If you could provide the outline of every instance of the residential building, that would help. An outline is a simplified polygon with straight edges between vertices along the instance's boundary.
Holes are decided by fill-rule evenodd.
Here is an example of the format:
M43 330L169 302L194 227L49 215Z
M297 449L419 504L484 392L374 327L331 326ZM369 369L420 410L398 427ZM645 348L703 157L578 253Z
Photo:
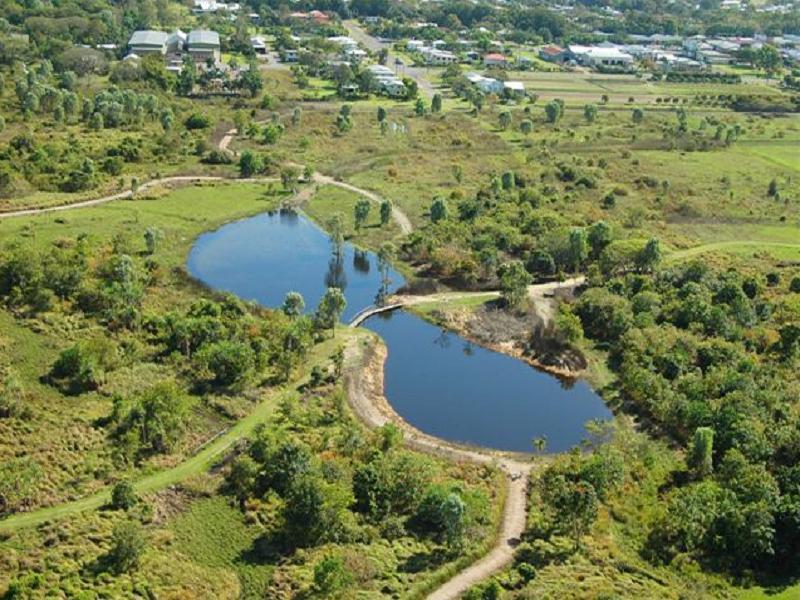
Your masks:
M504 82L493 78L486 77L477 73L471 72L466 75L467 80L478 89L487 94L501 94L504 89Z
M425 46L425 42L421 40L410 39L406 45L406 49L411 52L418 52L422 50Z
M503 89L504 93L512 97L517 98L521 98L526 95L526 91L523 82L517 81L504 81L503 84Z
M250 38L251 47L255 53L263 55L267 53L267 47L265 41L262 37L256 36Z
M539 57L543 60L554 63L562 63L568 60L569 52L562 47L555 45L547 45L539 49Z
M452 52L425 47L421 51L421 52L427 64L432 65L447 65L458 62L458 57L454 54Z
M634 57L615 46L590 46L570 45L568 49L571 59L582 65L595 68L629 68L633 66L634 62Z
M140 57L150 54L166 54L167 48L167 40L168 36L165 32L150 30L140 30L133 32L128 43L128 47L129 53L134 54Z
M188 34L186 46L187 51L195 62L205 62L209 59L213 59L215 62L220 60L221 54L221 48L219 35L217 32L208 30L193 30Z
M488 53L483 58L483 62L485 66L490 67L506 67L508 63L507 58L503 54L497 53Z

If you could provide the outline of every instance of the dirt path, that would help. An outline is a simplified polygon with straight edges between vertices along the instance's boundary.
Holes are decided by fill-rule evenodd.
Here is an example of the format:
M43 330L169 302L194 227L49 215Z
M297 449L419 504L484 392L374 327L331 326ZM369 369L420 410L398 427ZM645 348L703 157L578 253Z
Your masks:
M456 445L424 433L411 426L396 413L384 396L383 367L387 354L385 346L374 339L366 348L362 340L354 339L347 345L345 354L346 366L345 385L350 406L359 418L369 427L376 428L392 422L403 430L406 444L413 449L444 457L456 461L484 464L496 464L505 472L508 482L507 495L498 540L492 549L483 557L459 573L432 593L428 598L438 600L448 600L457 598L467 590L500 570L512 560L514 548L518 543L526 525L527 515L527 495L529 476L534 465L514 455L488 450L483 450Z
M90 207L118 200L132 198L133 194L131 190L128 190L94 199L67 204L39 208L23 209L14 211L0 212L0 219L27 216ZM254 178L236 179L218 176L174 176L151 180L142 184L137 190L137 194L157 186L174 183L194 183L227 181L239 183L268 182L276 182L280 179L272 178Z
M339 181L331 177L315 172L313 175L314 182L321 185L331 185L354 192L378 204L382 203L384 199L378 195L372 192L345 182ZM413 226L408 216L397 207L392 204L392 216L400 228L401 232L405 235L410 234L413 230Z

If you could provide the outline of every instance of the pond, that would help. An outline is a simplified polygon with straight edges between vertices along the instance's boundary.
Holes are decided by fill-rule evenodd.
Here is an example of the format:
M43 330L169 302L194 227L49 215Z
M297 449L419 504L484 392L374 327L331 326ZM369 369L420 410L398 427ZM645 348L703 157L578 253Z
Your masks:
M385 395L398 414L420 430L447 440L503 450L530 452L533 437L546 437L549 452L566 451L586 437L585 422L612 417L602 399L583 381L567 383L511 357L475 345L455 334L445 331L409 313L400 311L372 317L363 324L381 336L388 348L385 376ZM207 285L271 307L279 306L288 291L301 292L311 312L329 284L342 286L348 303L342 320L346 321L373 302L386 280L373 253L360 251L347 243L337 256L327 234L302 215L286 212L274 212L235 222L199 237L188 258L188 272ZM386 271L393 290L403 284L403 277L392 269Z

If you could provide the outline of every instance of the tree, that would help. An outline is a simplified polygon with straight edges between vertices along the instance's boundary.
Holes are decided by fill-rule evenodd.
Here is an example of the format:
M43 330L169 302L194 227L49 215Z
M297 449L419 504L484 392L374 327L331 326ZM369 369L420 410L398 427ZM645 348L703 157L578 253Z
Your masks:
M563 112L563 108L562 103L557 100L554 100L547 103L545 107L545 111L547 119L549 123L554 124L558 122L562 116Z
M335 327L346 307L346 300L341 289L333 287L329 287L321 299L317 309L316 316L317 320L322 327L331 329L335 337Z
M240 175L245 178L250 177L260 172L263 168L263 161L261 156L249 150L242 151L239 161L239 167Z
M580 548L580 540L587 533L597 516L599 503L596 491L591 484L583 480L573 481L569 480L562 474L545 476L543 495L545 501L555 514L555 522L558 528L570 533L576 549Z
M596 119L598 114L598 110L597 105L593 104L586 104L584 107L584 116L585 120L589 123L593 123Z
M448 209L444 199L437 197L433 202L430 209L430 217L432 222L435 223L447 218L448 214Z
M632 112L632 120L634 124L639 124L643 121L644 117L644 113L642 109L638 108L634 108Z
M520 122L520 132L527 136L533 131L533 124L530 119L526 119Z
M340 133L344 133L352 129L352 121L350 117L351 109L349 105L345 104L340 107L340 110L337 116L336 124L337 128Z
M248 69L241 72L237 85L241 88L246 89L249 93L251 97L256 97L263 88L263 82L257 62L251 62Z
M380 209L380 222L382 226L386 226L389 222L391 218L392 210L392 205L390 201L386 200L381 202Z
M128 510L134 506L135 506L138 501L138 497L131 483L126 481L119 482L113 487L111 497L111 505L114 509L123 510Z
M385 121L387 117L387 113L386 109L382 106L379 106L377 110L377 120L380 124L381 123Z
M768 77L779 71L782 64L782 58L778 49L773 46L765 43L757 52L756 57L756 63L759 68L763 69Z
M294 318L300 316L303 312L305 305L303 297L299 292L291 291L286 294L286 295L283 303L281 309L286 315Z
M179 95L185 96L191 93L194 88L196 81L196 68L194 60L187 53L183 59L182 65L176 86L176 90Z
M254 489L259 472L259 466L253 458L247 455L241 455L234 460L226 479L229 489L240 502L244 502L250 495Z
M652 271L657 266L661 259L660 241L656 238L651 238L647 242L637 258L637 267L643 271Z
M256 355L251 345L245 342L232 340L222 340L215 343L206 344L195 354L195 362L200 367L205 379L216 385L225 387L238 386L244 383L253 375L256 365Z
M302 118L302 109L299 107L295 107L292 112L291 118L291 122L292 126L296 127L300 125Z
M371 204L369 200L363 199L357 201L354 207L354 217L356 230L360 230L366 222L370 212Z
M598 221L589 228L587 238L591 250L590 254L592 258L597 259L608 244L612 242L613 236L610 226L604 221Z
M442 98L441 94L437 93L432 97L431 110L432 113L440 113L442 109Z
M506 110L507 111L502 111L499 115L499 124L502 130L507 130L510 126L512 121L512 117L510 112Z
M281 168L280 172L280 176L283 188L288 191L291 190L295 190L298 182L300 173L297 167L291 166L286 166Z
M710 476L713 470L713 450L714 430L708 427L699 427L695 431L687 459L687 465L693 474L695 478L700 479Z
M155 253L157 244L159 240L163 239L163 232L158 228L153 226L149 226L145 231L144 236L147 252L148 254L152 255Z
M586 231L582 228L573 228L569 234L568 259L570 266L573 271L577 271L588 256L588 244Z
M121 522L114 527L111 539L111 548L108 554L109 562L113 571L119 574L134 570L138 565L147 543L141 526L138 522L130 520Z
M423 99L421 98L417 98L415 105L415 112L416 116L424 116L425 112L425 103Z
M532 277L525 268L522 262L518 260L514 260L500 266L498 273L500 280L501 294L509 307L515 309L521 307L524 301L527 297L527 287L532 281Z
M778 181L774 178L769 181L767 195L773 198L778 195Z

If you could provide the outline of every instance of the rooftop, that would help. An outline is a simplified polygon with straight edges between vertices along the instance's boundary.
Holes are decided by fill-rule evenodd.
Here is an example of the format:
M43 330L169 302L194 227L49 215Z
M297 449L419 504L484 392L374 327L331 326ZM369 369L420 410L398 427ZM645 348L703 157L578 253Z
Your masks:
M167 41L167 33L161 31L147 30L134 31L129 41L129 45L134 46L164 46Z
M187 42L190 47L193 45L216 46L220 46L220 40L218 32L207 30L192 30L188 35Z

